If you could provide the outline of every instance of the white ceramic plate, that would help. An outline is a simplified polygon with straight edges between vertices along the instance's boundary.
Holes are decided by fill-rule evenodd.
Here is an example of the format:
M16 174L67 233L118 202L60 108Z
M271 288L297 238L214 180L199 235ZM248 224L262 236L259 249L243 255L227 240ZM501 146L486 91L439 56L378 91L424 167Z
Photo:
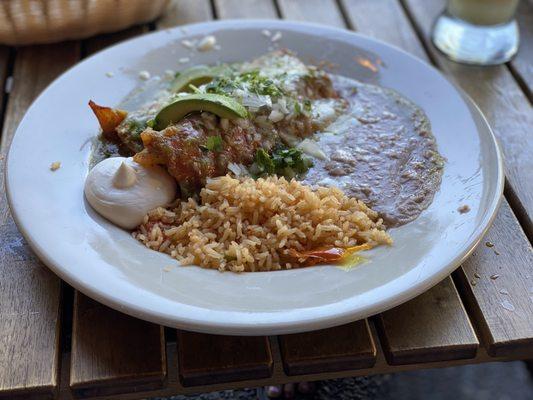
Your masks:
M479 111L437 71L423 62L398 49L372 39L346 31L316 25L277 21L226 21L191 25L185 30L176 29L153 33L116 45L85 60L58 78L32 105L17 130L7 161L7 180L9 200L18 226L39 257L60 277L87 295L120 311L161 324L208 333L254 335L289 333L329 327L369 316L408 300L433 286L454 270L476 245L492 221L501 197L503 180L501 156L494 137ZM396 243L392 248L381 247L370 252L371 261L350 271L328 266L276 272L235 274L192 267L180 267L170 257L147 249L133 239L129 234L96 215L84 201L83 186L88 169L89 141L98 130L98 125L87 104L89 98L106 105L116 105L139 83L138 72L147 69L153 76L178 67L178 58L191 57L190 64L249 60L268 51L273 44L260 32L264 29L282 32L281 46L294 50L307 62L328 60L339 65L339 74L393 88L423 108L430 119L440 152L447 159L442 185L431 206L414 222L390 231ZM222 50L200 53L192 52L181 45L181 39L201 37L206 34L215 34ZM376 74L354 61L359 57L382 61ZM470 212L461 215L456 209L463 204L470 206ZM62 168L51 173L49 165L60 160Z

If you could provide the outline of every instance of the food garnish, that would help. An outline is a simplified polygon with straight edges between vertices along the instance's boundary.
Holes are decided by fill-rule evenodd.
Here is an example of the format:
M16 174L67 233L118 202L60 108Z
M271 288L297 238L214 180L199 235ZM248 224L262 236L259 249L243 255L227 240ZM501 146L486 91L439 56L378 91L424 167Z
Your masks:
M201 112L206 111L216 115L222 118L231 119L246 118L248 114L247 110L238 102L234 99L230 97L222 95L209 93L197 93L179 97L173 102L160 110L154 119L154 129L160 130L165 128L172 123L178 122L187 115L193 112Z
M128 113L126 111L109 107L101 106L90 100L89 105L92 110L96 116L100 125L102 129L103 134L107 139L112 140L116 138L116 132L115 130L120 123L125 119Z
M370 249L373 247L367 243L361 245L344 248L337 247L333 247L322 249L318 249L300 252L293 249L290 250L290 254L295 258L303 265L308 266L325 263L332 263L341 264L353 255L361 251Z
M313 162L307 157L303 153L299 148L292 148L278 147L272 151L270 156L268 152L261 148L257 150L254 161L250 169L251 174L256 177L275 174L281 176L291 179L299 175L304 174L307 170L313 166Z

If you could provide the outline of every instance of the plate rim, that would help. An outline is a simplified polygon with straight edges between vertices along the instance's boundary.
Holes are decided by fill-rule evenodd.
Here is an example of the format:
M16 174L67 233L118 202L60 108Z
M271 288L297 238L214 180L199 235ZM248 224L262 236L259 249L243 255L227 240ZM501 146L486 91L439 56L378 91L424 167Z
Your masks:
M176 31L190 28L207 31L216 28L229 28L250 27L255 24L291 29L299 31L298 27L315 28L345 35L350 35L394 49L403 55L431 69L445 79L462 97L467 107L471 106L478 115L487 131L487 137L491 139L497 163L497 177L494 195L485 209L483 218L472 232L469 239L463 243L463 251L457 253L447 266L417 282L411 288L387 296L361 309L342 312L313 319L284 322L271 322L260 324L254 324L241 321L226 321L223 327L217 322L166 315L134 303L128 303L103 291L88 286L76 278L75 274L57 265L33 239L31 233L23 227L13 203L9 173L11 164L12 146L20 127L34 106L53 84L79 65L89 60L126 43L138 40L142 37L161 34L161 31L151 32L125 40L104 49L76 63L57 77L35 98L18 125L9 148L4 170L6 193L13 219L19 230L37 256L50 270L82 293L118 311L155 323L198 332L211 333L245 335L283 334L315 330L339 325L382 312L408 301L436 285L457 268L470 256L491 226L503 199L504 181L504 168L502 151L498 140L486 118L477 105L464 91L432 65L396 46L360 33L320 24L306 22L262 19L210 21L176 26L165 30ZM234 311L221 311L226 314ZM240 315L246 313L239 310Z

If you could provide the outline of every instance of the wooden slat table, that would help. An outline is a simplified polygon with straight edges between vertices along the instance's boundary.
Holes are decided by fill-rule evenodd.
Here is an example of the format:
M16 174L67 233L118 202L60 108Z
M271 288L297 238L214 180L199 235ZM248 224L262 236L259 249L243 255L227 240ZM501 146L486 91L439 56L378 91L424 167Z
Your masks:
M444 0L179 0L173 0L164 16L153 24L86 40L52 45L17 48L0 47L0 80L6 89L0 100L2 122L0 156L0 345L0 399L32 398L87 399L131 399L299 381L374 374L484 362L533 358L533 252L530 241L533 236L533 142L532 138L533 114L531 105L533 78L533 5L527 0L520 5L518 19L521 24L522 46L516 58L507 65L485 68L458 65L449 61L434 49L429 40L431 23L444 4ZM493 226L478 249L453 275L414 300L369 319L321 331L275 337L245 338L199 334L168 329L132 318L94 302L63 283L38 261L18 232L10 215L4 192L4 159L15 129L31 102L57 75L84 57L118 41L152 30L218 18L282 18L316 22L355 30L391 43L435 65L474 99L490 121L505 151L507 174L506 196Z

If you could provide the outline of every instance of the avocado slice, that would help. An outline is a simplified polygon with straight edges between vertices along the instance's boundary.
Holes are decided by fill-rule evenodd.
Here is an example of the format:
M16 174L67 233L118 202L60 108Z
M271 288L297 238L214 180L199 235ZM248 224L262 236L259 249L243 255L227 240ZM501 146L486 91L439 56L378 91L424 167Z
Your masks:
M228 67L224 66L217 66L211 67L204 65L199 65L187 69L179 73L173 81L171 90L176 93L181 92L191 92L189 85L199 86L209 82L218 76L226 75L229 71Z
M222 118L231 119L246 118L248 113L245 107L231 97L217 94L205 93L199 93L182 96L172 103L166 106L158 112L154 119L154 129L158 130L162 130L172 123L180 121L184 117L189 114L196 111L200 112L205 111L215 114Z

